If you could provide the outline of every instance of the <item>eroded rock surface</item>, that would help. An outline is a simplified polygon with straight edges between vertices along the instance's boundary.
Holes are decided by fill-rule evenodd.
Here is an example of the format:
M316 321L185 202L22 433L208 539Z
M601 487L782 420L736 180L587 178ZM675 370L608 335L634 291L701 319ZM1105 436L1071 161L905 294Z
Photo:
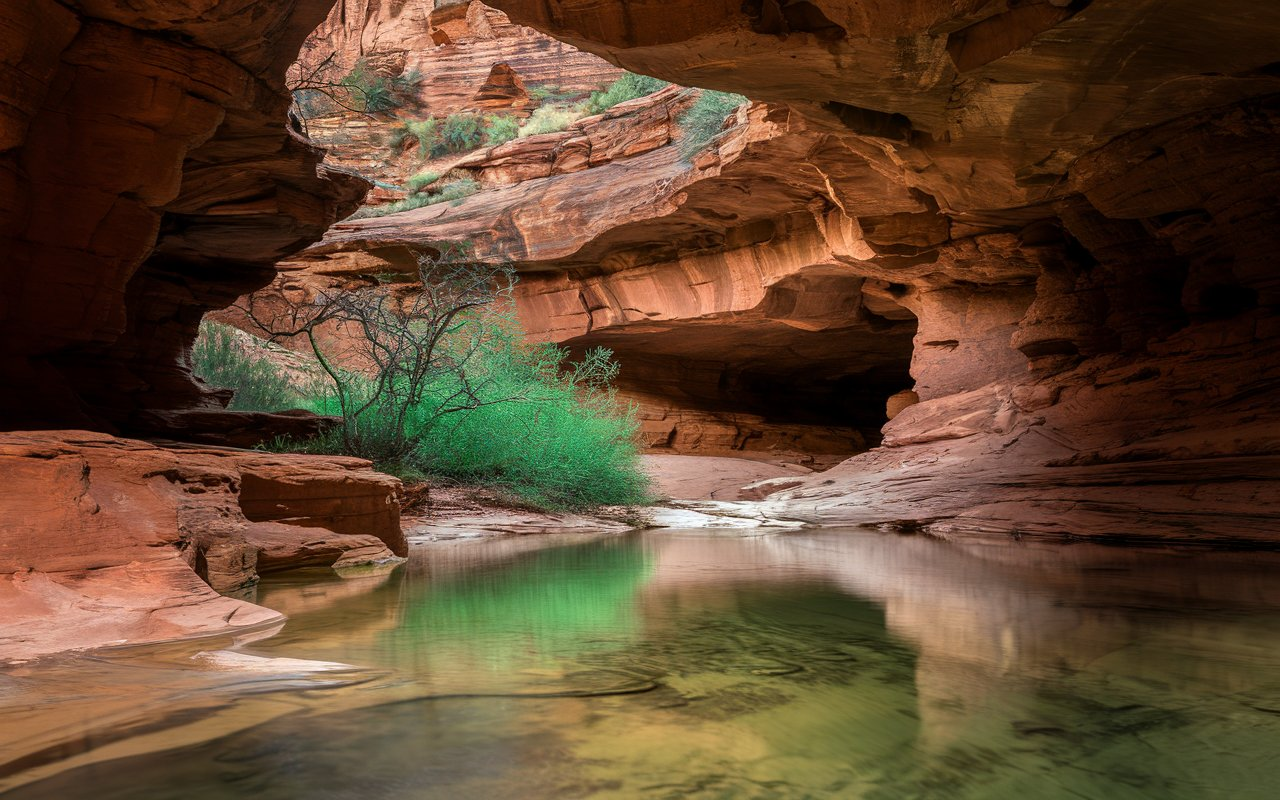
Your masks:
M225 632L281 621L273 612L221 595L253 584L260 573L300 566L390 563L408 552L399 524L398 480L371 472L368 462L357 459L287 455L183 445L162 446L79 430L0 434L0 470L7 487L0 500L5 535L0 540L0 592L6 612L0 626L0 660L28 657L55 650Z

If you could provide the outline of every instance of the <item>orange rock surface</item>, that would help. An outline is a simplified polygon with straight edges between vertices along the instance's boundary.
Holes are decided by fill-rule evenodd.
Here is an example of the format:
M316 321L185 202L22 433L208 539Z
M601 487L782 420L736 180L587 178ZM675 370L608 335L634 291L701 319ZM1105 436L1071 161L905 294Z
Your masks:
M215 593L250 586L260 573L306 565L353 565L393 561L408 551L399 523L398 480L374 473L363 460L274 454L173 444L165 446L78 430L0 434L0 473L7 483L0 504L5 525L0 544L0 593L7 613L0 623L0 660L28 657L68 647L85 647L127 640L135 642L225 632L279 620L274 613ZM59 625L49 627L47 614L61 613Z

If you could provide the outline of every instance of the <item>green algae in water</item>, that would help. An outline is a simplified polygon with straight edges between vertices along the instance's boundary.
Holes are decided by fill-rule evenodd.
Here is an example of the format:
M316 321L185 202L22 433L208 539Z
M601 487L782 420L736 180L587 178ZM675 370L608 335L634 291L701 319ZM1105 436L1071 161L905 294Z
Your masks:
M403 571L364 583L283 579L265 584L259 601L291 614L284 633L248 648L258 655L343 661L385 671L386 680L337 697L308 691L295 712L200 744L82 767L14 790L5 800L35 798L564 798L1270 798L1280 773L1272 757L1280 742L1280 597L1275 558L1264 554L1185 554L1077 546L1055 549L990 544L970 549L936 541L843 531L744 538L660 533L565 544L554 538L439 544L419 549Z

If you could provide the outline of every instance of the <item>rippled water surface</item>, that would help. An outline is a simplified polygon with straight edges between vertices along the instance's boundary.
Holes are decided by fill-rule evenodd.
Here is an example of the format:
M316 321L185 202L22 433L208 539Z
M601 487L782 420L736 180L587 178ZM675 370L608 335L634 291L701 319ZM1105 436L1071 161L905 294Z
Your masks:
M660 532L614 537L555 536L422 544L409 564L388 575L338 579L328 572L265 581L255 600L290 615L282 633L235 649L261 658L318 660L353 665L320 673L298 662L191 658L198 645L126 650L0 672L0 784L5 800L52 797L117 799L302 798L1273 798L1280 789L1280 566L1275 555L1024 544L962 545L858 531L757 535Z

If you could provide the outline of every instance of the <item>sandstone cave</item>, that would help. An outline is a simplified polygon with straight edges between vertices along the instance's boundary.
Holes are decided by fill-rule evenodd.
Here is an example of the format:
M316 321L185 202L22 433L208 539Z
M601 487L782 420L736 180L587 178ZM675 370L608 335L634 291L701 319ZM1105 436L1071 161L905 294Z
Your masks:
M1280 779L1280 623L1280 6L1228 0L465 0L0 0L0 798L220 798L1265 798Z

